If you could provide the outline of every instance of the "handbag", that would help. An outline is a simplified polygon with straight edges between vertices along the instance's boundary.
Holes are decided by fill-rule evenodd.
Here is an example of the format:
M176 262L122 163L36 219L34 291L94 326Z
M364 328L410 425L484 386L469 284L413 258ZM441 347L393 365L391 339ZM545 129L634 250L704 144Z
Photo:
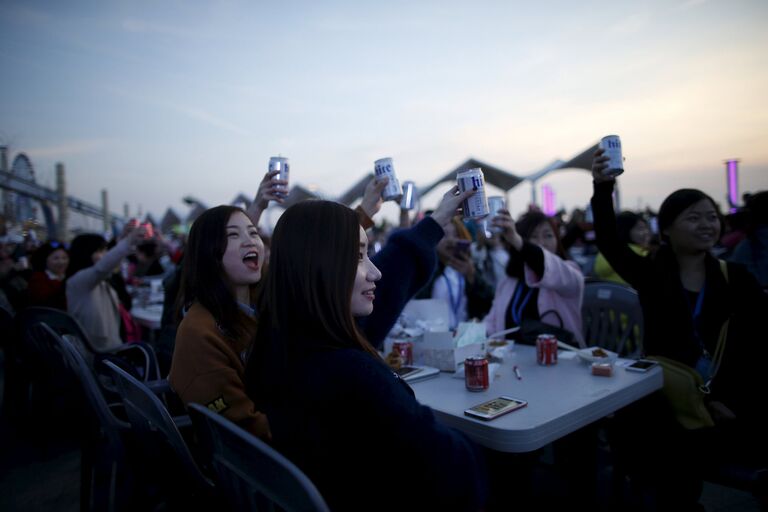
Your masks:
M660 356L648 356L648 359L657 360L662 367L664 380L662 393L672 410L676 420L683 428L691 430L714 426L715 423L706 405L706 399L710 393L710 386L719 369L725 347L730 319L727 319L721 328L712 363L710 376L706 383L698 371L688 365L672 359ZM721 269L728 283L728 275L725 262L721 261Z
M571 345L575 337L572 332L562 327L563 324L562 319L557 311L553 310L549 310L540 316L540 319L549 314L555 314L560 322L560 327L555 326L538 320L525 318L521 321L519 330L514 337L515 341L522 344L531 345L535 345L537 337L542 334L550 334L555 336L558 340Z

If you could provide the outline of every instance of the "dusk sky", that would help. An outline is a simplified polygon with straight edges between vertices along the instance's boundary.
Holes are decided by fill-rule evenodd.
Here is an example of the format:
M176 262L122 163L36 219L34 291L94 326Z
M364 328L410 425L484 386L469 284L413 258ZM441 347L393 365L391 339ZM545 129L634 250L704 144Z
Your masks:
M336 197L372 169L376 158L392 157L399 177L424 186L472 156L523 177L559 158L568 159L608 134L621 135L627 165L620 182L624 207L658 207L663 198L678 187L697 187L725 203L725 158L740 158L741 192L768 189L768 8L766 0L528 1L321 2L195 1L0 1L0 143L30 156L39 182L53 188L55 162L65 163L70 194L98 205L102 188L109 191L111 210L121 214L123 202L159 217L168 206L185 215L182 196L191 195L211 206L228 202L240 192L254 193L273 154L290 157L293 183L316 188L328 197ZM543 181L555 190L558 207L584 207L591 194L591 179L585 171L559 171ZM529 203L530 187L523 183L509 195L511 212L520 213ZM444 187L424 200L425 206L433 206Z

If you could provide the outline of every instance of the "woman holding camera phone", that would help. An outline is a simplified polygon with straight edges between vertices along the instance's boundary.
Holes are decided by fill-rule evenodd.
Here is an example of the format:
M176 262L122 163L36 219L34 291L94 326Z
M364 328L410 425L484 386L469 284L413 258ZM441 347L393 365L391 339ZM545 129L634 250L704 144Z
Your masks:
M719 239L721 228L720 215L712 198L697 189L680 189L669 195L659 209L658 223L662 244L655 254L643 256L636 253L618 239L612 196L615 178L602 175L608 159L599 149L593 159L594 194L591 201L598 248L618 274L637 290L644 315L644 352L649 355L664 356L696 370L706 382L713 374L713 356L723 327L728 319L722 363L713 378L706 402L715 426L688 430L676 423L672 411L658 394L635 404L617 417L623 424L623 435L617 436L616 445L635 463L634 470L655 484L660 506L679 509L695 506L702 488L702 471L726 460L766 464L765 421L760 407L754 400L766 387L760 375L766 354L766 332L760 321L768 310L768 300L753 277L741 265L729 263L724 267L710 252ZM664 462L649 461L649 450L657 450Z
M469 510L480 508L484 499L483 469L473 444L461 434L437 422L431 410L417 402L410 387L393 373L358 329L355 319L371 315L381 273L367 257L367 238L352 209L329 201L307 201L290 207L279 220L273 233L270 272L265 281L261 318L246 373L249 394L269 416L275 446L302 469L316 485L332 510L394 510L398 509ZM387 483L396 481L395 492L384 492ZM405 303L385 303L381 306L401 308Z
M584 286L584 279L578 264L567 259L555 226L547 216L540 212L528 212L515 224L507 210L500 210L493 220L493 225L502 230L502 240L511 255L506 269L507 277L498 284L491 309L485 320L488 334L519 326L524 327L525 320L540 322L564 329L573 335L575 340L582 343L581 304ZM510 338L521 338L515 332ZM520 341L532 342L528 338ZM535 331L531 334L535 339Z
M493 294L493 289L486 282L476 268L471 253L472 237L459 216L454 216L445 228L445 235L437 247L438 267L431 280L418 295L419 299L431 298L444 300L449 305L449 328L454 329L461 323L473 318L481 318L488 312Z

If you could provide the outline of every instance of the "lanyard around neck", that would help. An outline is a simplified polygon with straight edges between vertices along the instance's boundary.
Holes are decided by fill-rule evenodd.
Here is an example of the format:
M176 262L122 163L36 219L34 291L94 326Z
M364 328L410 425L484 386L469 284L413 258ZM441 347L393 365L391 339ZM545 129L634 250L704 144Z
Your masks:
M511 312L513 321L518 325L521 323L523 310L529 301L533 291L533 289L526 286L522 279L520 280L516 288L511 305ZM520 304L520 299L522 295L522 289L527 288L527 293Z
M695 306L691 308L691 304L688 293L684 293L691 315L692 324L694 337L700 346L705 356L709 358L709 354L704 345L699 328L699 319L701 316L706 286L706 281L702 286L701 290L698 293Z
M444 279L447 287L451 309L457 324L459 320L459 315L458 315L462 297L464 293L464 282L463 277L459 274L458 285L458 289L456 294L454 297L453 289L451 285L450 280L446 274L442 274Z

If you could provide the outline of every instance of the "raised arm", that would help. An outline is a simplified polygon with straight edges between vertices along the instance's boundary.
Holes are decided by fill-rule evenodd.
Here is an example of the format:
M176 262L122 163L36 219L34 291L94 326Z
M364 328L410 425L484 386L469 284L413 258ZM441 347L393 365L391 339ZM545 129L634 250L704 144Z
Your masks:
M649 267L649 260L631 250L628 245L618 240L616 222L612 196L616 178L604 176L603 171L607 166L608 157L603 156L603 149L598 149L594 156L592 170L594 189L591 201L597 245L600 251L616 272L626 281L635 288L642 284Z

